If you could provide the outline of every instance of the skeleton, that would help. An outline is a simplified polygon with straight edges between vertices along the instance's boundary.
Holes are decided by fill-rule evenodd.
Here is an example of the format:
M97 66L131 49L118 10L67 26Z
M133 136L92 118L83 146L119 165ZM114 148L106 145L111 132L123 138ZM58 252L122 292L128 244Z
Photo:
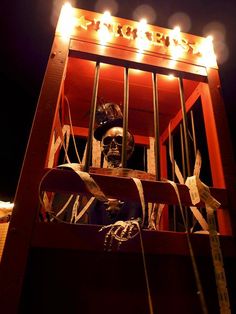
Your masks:
M113 247L114 249L114 240L117 241L117 249L119 249L122 243L127 241L135 237L140 231L139 219L132 219L134 220L124 221L118 221L113 224L113 225L104 226L98 231L102 231L108 228L110 228L109 229L105 236L104 246L104 250L111 251Z
M110 129L108 129L102 138L101 145L101 149L108 163L108 168L112 168L121 167L122 146L123 136L123 128L121 127L113 127ZM127 144L126 148L127 154L127 159L129 159L133 152L134 148L134 140L132 135L129 131L127 134Z
M86 213L86 221L90 223L107 224L120 220L125 221L132 220L137 217L141 216L142 212L138 205L134 202L124 202L118 199L108 198L101 199L95 198L95 201L87 201L87 196L74 199L73 195L66 201L61 210L60 203L62 198L59 194L58 199L54 197L54 206L56 214L52 219L60 219L59 215L63 215L63 220L70 219L70 222L74 222L81 221L82 216ZM107 103L102 105L98 106L96 114L96 122L97 124L94 130L94 136L96 140L100 141L101 152L103 153L108 165L108 168L120 168L122 173L122 145L124 138L123 126L123 120L122 113L118 105L111 103ZM126 133L126 158L128 161L134 150L134 144L135 146L133 135L129 132ZM121 236L129 235L134 228L133 223L128 223L127 225L123 224L119 227L119 232L123 230ZM109 236L113 236L112 232Z
M108 168L116 168L122 166L121 161L122 151L123 131L122 127L115 126L107 130L103 136L101 142L101 149L108 164ZM115 199L110 199L104 204L107 205L107 212L111 215L116 215L124 203L119 200ZM127 145L126 147L127 159L129 159L133 152L134 148L134 139L132 134L129 131L127 134Z

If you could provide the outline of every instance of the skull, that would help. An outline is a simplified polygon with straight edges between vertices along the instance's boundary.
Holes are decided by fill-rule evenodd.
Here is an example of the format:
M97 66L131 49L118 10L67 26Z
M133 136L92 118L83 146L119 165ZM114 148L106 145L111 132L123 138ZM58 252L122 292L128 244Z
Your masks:
M106 132L103 136L101 142L101 148L104 155L108 163L108 167L110 168L121 167L122 151L123 132L123 128L121 127L113 127L106 131ZM134 140L133 136L129 131L127 134L127 145L126 149L127 153L127 160L132 155L134 148Z

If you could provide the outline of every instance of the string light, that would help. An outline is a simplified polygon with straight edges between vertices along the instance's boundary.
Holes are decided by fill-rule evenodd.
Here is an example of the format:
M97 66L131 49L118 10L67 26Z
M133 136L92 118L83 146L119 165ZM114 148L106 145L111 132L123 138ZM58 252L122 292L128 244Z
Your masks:
M60 17L58 22L57 31L61 35L64 40L67 40L70 36L73 31L73 29L75 25L75 20L73 17L73 9L70 3L68 2L66 2L62 7Z
M176 77L172 74L169 74L168 76L168 80L172 80Z
M215 52L214 54L213 40L213 36L210 35L205 38L205 39L202 43L199 48L199 50L202 56L201 56L199 61L205 65L206 67L217 66L216 57Z
M181 57L184 52L183 48L182 47L179 43L180 43L181 39L180 27L179 26L175 26L173 30L171 30L170 35L170 48L171 54L174 60L176 60L180 57Z
M109 11L105 11L102 16L98 31L98 34L101 45L105 45L107 42L111 40L112 36L111 32L109 30L110 27L112 22L112 18L110 13Z
M141 19L138 25L137 30L137 36L138 36L136 40L137 46L139 50L140 53L144 52L142 51L148 48L149 44L149 42L146 36L146 32L148 31L147 20L145 19Z
M181 30L179 26L175 26L171 32L170 31L170 36L171 38L176 40L179 41L181 37L180 33L180 29Z
M172 30L169 31L169 43L162 42L163 46L167 48L171 56L171 61L174 62L183 56L183 54L189 52L189 45L193 50L193 44L190 45L186 39L182 38L180 28L179 26L175 26ZM57 33L61 35L62 39L68 40L73 32L74 27L78 27L78 19L76 20L73 9L70 3L66 2L62 7L57 29ZM143 54L144 50L148 50L150 45L154 45L153 37L147 37L153 32L149 32L149 28L146 19L142 18L139 22L136 29L136 34L135 32L135 28L133 28L134 33L132 33L131 39L135 39L136 45L138 49L137 60L140 63L143 58ZM200 52L201 56L198 60L198 62L208 67L213 66L217 66L215 53L213 47L213 36L209 36L204 39L201 44L196 44L192 54L198 55ZM115 33L112 17L109 11L105 11L101 17L97 31L99 40L101 45L105 46L107 42L111 41L113 37L117 37L119 33ZM87 25L91 24L91 22L84 19L84 23L79 24L82 28L87 29Z

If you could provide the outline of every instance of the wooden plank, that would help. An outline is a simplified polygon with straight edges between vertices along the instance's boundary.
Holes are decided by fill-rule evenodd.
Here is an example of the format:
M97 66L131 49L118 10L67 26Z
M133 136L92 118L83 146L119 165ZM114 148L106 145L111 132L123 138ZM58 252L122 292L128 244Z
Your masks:
M193 64L181 62L176 61L171 63L171 59L160 57L154 54L147 53L142 54L142 57L140 61L140 55L137 51L130 49L121 48L106 46L108 47L103 47L102 45L89 42L85 42L77 40L71 40L70 51L70 56L78 57L89 60L93 61L97 61L110 64L146 71L151 72L156 72L167 75L171 72L175 76L181 76L188 79L193 79L199 81L206 81L206 72L205 67L193 65Z
M89 194L84 183L80 177L73 171L58 169L50 169L41 184L42 191L54 191L64 193L80 193ZM95 181L107 197L120 199L122 194L122 200L134 200L139 201L139 195L135 184L131 177L121 177L91 173L91 176ZM178 205L178 200L176 194L172 185L166 182L162 181L147 180L141 179L146 202L154 202L168 204L174 204ZM224 189L210 188L211 193L221 204L222 208L228 208L227 191ZM182 205L187 206L192 206L191 200L189 195L188 188L186 185L177 184L181 199ZM200 203L195 206L203 207L204 203Z
M58 107L60 94L62 87L68 53L68 47L69 41L64 41L60 38L56 37L53 44L44 79L38 103L28 144L14 201L14 207L11 219L1 262L0 279L0 297L1 311L4 313L17 313L18 303L20 296L29 251L29 247L31 235L37 215L38 193L38 187L43 170L49 157L49 147L53 137L52 132Z
M180 34L181 40L178 41L178 46L183 48L181 54L173 56L173 52L171 48L170 39L172 30L158 26L148 24L148 29L146 35L149 33L148 40L145 44L145 49L139 47L137 35L137 31L140 22L112 16L110 22L109 32L110 36L106 41L103 41L102 46L112 46L117 48L124 47L138 51L140 55L146 53L146 52L155 54L160 56L163 58L168 58L174 61L179 61L205 67L204 63L199 56L200 52L199 47L205 42L205 38L191 34L181 32ZM74 9L75 18L77 18L77 24L73 31L72 39L80 39L85 42L91 42L100 44L101 39L99 35L99 26L98 26L103 19L103 14L79 9ZM217 68L217 63L213 66ZM133 35L131 34L133 29Z
M227 234L233 233L235 236L236 224L236 213L235 209L236 205L236 170L233 150L225 108L220 85L220 79L218 71L214 69L207 69L208 73L208 86L202 86L202 91L203 95L202 100L202 106L206 129L206 133L213 181L214 186L222 188L226 188L229 194L229 210L228 215L218 210L218 220L220 223L220 232Z
M32 236L31 247L36 248L69 249L85 251L93 251L102 252L104 249L104 241L106 230L99 232L101 226L92 225L57 223L37 223ZM189 256L189 251L186 238L186 234L183 232L158 231L142 230L142 236L144 244L145 253L150 254ZM195 233L190 235L195 254L203 256L209 256L210 253L209 238L208 234L199 234ZM222 246L222 252L224 256L236 256L236 250L234 244L233 238L229 236L221 236L220 239ZM122 244L119 251L128 253L140 252L140 240L138 235L132 239Z

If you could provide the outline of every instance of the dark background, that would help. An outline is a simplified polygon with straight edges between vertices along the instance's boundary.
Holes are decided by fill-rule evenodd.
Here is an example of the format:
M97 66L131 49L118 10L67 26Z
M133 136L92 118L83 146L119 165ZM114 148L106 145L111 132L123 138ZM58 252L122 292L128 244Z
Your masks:
M0 153L0 200L7 201L13 201L14 196L35 111L54 35L55 27L60 10L63 1L43 0L21 0L13 2L3 0L0 5L0 33L1 37L0 46L0 84L1 88L0 121L1 140ZM235 143L236 103L235 91L236 87L234 80L236 65L235 59L236 55L236 43L235 39L236 25L236 0L224 1L211 0L191 1L179 0L133 1L129 0L123 1L84 1L71 2L71 4L84 9L96 11L103 13L106 8L110 9L112 15L135 20L146 17L149 23L169 28L174 26L176 13L181 12L188 16L186 23L182 14L182 20L181 30L195 35L204 36L212 29L215 37L215 49L219 57L218 61L223 93L235 154Z

